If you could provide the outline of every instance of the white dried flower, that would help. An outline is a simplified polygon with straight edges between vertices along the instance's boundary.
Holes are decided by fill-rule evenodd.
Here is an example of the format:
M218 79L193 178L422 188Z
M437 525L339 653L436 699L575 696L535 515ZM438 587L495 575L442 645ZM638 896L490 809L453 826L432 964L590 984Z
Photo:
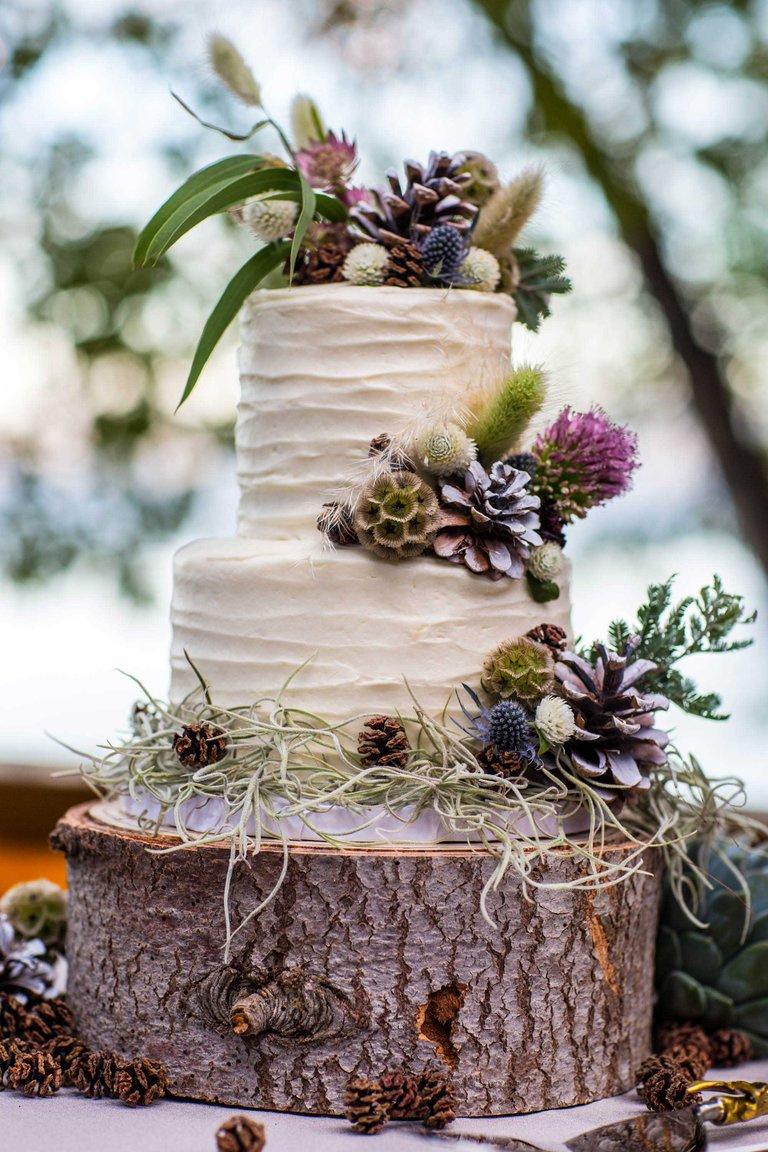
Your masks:
M238 214L243 223L261 240L267 243L282 239L294 228L298 211L298 205L292 201L251 199L242 206Z
M67 896L64 890L47 879L42 878L17 884L8 889L0 901L0 912L6 916L17 934L26 939L40 939L46 944L54 944L62 939L67 913Z
M501 275L499 262L493 254L483 249L476 247L471 247L458 271L459 282L465 287L480 291L491 292L495 290L499 283Z
M323 140L326 135L327 131L316 103L309 95L299 93L293 99L290 112L292 140L296 148L301 149L308 147L311 143Z
M364 286L374 286L383 283L389 258L389 253L383 245L372 243L363 242L352 248L345 260L342 270L344 278L352 284Z
M450 422L425 429L415 440L413 454L418 464L435 475L447 475L465 470L476 458L476 445L457 424Z
M260 86L238 49L230 39L215 32L208 39L208 54L210 63L219 79L237 98L247 105L260 107L262 99Z
M572 736L576 728L574 712L568 703L558 697L550 695L544 697L538 704L535 715L535 726L546 741L552 745L562 745Z
M532 550L527 565L529 571L534 578L543 582L554 581L563 570L563 554L562 549L555 541L547 541L540 546Z

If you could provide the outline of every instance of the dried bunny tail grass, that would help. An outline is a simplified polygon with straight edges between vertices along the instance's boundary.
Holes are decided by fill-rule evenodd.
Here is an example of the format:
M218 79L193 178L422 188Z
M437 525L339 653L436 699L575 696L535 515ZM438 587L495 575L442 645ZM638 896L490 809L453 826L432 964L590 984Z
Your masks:
M482 209L473 236L473 244L498 256L507 256L520 233L537 209L542 200L544 174L542 166L532 166L525 169L510 183L496 190Z
M151 797L160 808L157 820L141 822L146 831L158 833L169 812L180 843L152 848L157 853L177 852L192 844L229 840L230 860L224 894L227 956L233 939L277 894L287 872L288 842L282 820L299 818L331 847L343 848L349 837L377 824L381 809L407 826L424 811L436 811L451 832L467 835L467 843L491 854L495 865L481 895L481 914L495 927L489 900L510 871L520 881L527 899L538 888L598 890L618 884L644 869L647 849L657 848L664 858L674 892L695 923L695 902L690 890L690 869L702 884L704 874L691 863L685 849L693 838L713 840L727 831L754 831L758 822L733 811L735 780L709 782L696 762L672 757L668 765L654 770L649 790L629 805L610 804L572 771L562 755L555 774L545 770L537 783L521 777L502 778L486 774L447 711L438 719L427 715L411 692L411 711L397 716L409 733L411 748L404 766L362 766L356 749L362 714L336 724L284 702L290 679L276 696L231 709L216 707L202 678L197 690L174 708L150 698L160 718L157 730L105 748L101 757L86 756L80 773L99 796ZM231 920L230 887L235 864L258 853L265 838L282 843L284 863L271 891L237 926ZM171 744L180 724L206 720L226 731L228 752L221 761L190 772L179 763ZM218 827L202 834L189 828L184 815L189 801L204 802L214 797L224 813ZM575 880L553 883L538 878L539 867L566 848L583 864ZM316 826L314 817L332 804L349 809L351 826L345 833L329 834ZM588 817L588 830L576 837L563 831L563 820L577 812ZM634 846L616 861L608 850L618 842ZM541 831L555 822L560 830L555 834Z

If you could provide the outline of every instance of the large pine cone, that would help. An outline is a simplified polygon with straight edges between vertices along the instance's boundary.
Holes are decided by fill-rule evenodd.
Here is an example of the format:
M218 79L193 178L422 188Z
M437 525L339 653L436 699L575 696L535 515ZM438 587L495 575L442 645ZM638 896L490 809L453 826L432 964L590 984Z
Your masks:
M175 734L173 741L173 749L183 766L194 769L217 763L227 754L227 737L222 728L207 722L184 725L181 732Z
M406 765L410 750L409 741L402 723L394 717L382 715L369 718L358 736L358 752L362 765L366 767L380 765L402 768Z
M364 200L353 206L350 212L351 231L356 239L374 240L390 248L405 241L420 242L437 226L449 224L468 235L479 208L466 199L464 189L472 182L472 175L461 170L466 160L466 155L432 152L425 166L409 160L405 165L406 182L402 184L394 170L387 173L388 188L369 190Z
M383 283L388 286L403 287L418 287L422 285L424 278L424 265L421 253L417 246L404 240L391 249Z

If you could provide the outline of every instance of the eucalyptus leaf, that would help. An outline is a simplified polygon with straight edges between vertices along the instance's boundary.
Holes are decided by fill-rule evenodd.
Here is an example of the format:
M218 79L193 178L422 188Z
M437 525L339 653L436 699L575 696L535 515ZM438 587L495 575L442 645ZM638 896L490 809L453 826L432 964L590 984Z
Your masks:
M147 261L157 263L164 253L187 232L205 219L262 193L277 190L291 190L297 188L300 177L298 173L290 169L276 168L262 168L257 171L234 177L221 186L192 197L180 206L159 228L150 242L147 253Z
M184 403L191 393L206 363L219 340L249 295L270 272L288 258L291 247L289 241L281 241L269 245L259 251L244 264L230 282L208 318L197 347L184 390L177 409Z
M233 178L259 169L263 164L261 157L254 155L239 155L227 157L197 171L164 202L141 232L137 240L133 255L133 262L136 267L144 266L149 245L159 229L184 203L203 192L225 184Z

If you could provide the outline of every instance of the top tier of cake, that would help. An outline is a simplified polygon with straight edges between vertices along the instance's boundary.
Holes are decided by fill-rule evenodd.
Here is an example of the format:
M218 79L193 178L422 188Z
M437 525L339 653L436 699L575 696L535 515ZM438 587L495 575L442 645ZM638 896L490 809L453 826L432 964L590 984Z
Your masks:
M238 474L241 491L238 521L238 535L278 540L303 538L317 543L316 520L322 504L361 461L373 435L396 431L448 393L461 394L470 380L501 373L509 366L515 306L509 297L457 290L377 288L337 284L255 292L243 310L241 321L241 392L236 431Z

